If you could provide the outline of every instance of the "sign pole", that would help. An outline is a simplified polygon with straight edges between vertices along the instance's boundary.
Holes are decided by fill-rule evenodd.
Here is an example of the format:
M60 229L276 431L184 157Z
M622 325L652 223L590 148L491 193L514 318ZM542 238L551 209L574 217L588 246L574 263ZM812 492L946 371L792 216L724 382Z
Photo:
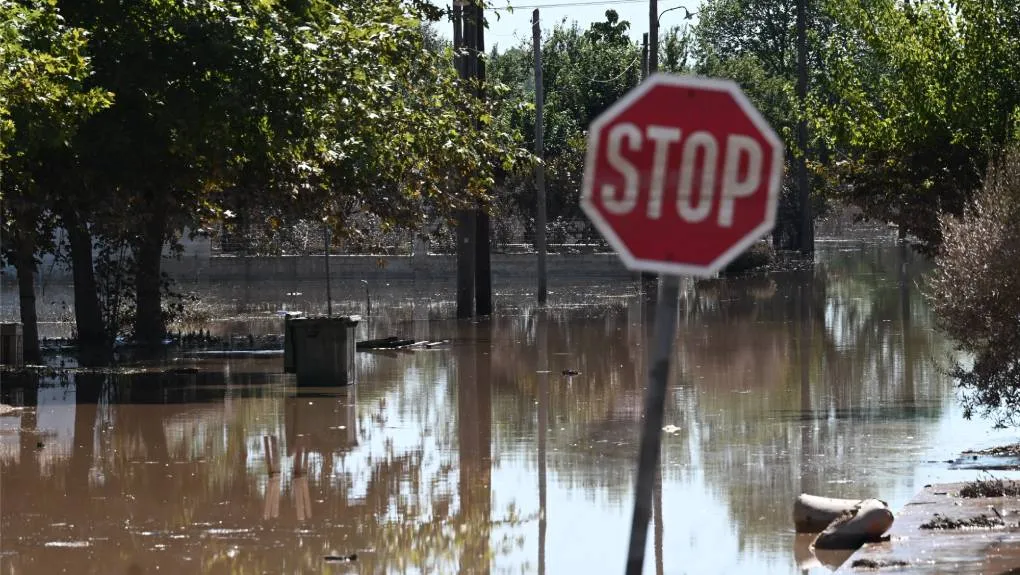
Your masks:
M647 537L648 526L652 510L652 496L655 480L655 471L659 464L662 430L670 364L677 323L679 291L679 277L663 274L660 281L652 345L649 349L648 387L646 391L644 411L644 425L641 438L635 495L635 501L626 571L626 575L638 575L642 573Z
M596 118L590 125L580 207L631 271L660 274L653 338L649 346L647 387L635 490L634 510L626 567L627 574L639 575L642 570L659 456L670 362L676 335L680 277L712 277L773 229L785 156L783 142L732 80L656 74L655 11L649 37L648 78Z

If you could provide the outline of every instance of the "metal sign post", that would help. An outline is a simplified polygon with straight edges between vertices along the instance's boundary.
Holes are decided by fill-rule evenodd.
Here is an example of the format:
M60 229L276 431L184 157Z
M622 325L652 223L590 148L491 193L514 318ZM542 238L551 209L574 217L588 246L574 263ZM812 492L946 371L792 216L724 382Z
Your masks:
M636 575L642 571L656 472L659 460L670 363L677 324L680 276L711 277L773 229L785 155L781 140L733 81L655 74L623 97L591 123L588 138L581 208L632 271L660 273L653 341L649 351L648 385L645 401L632 526L626 573Z
M648 386L645 398L644 417L638 462L638 471L630 540L626 571L627 575L639 575L642 571L647 538L647 529L652 512L652 495L655 479L655 471L658 466L661 447L661 431L663 424L671 356L676 333L680 278L663 274L660 279L652 345L649 349Z

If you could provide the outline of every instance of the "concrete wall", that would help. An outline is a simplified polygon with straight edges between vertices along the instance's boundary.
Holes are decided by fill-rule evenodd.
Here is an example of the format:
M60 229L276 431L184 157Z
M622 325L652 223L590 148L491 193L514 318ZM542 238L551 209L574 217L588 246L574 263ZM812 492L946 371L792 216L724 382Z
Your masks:
M241 283L284 279L291 280L321 280L325 278L325 256L290 256L268 257L213 256L193 252L178 259L164 258L163 270L176 280L184 282L220 282ZM453 280L456 276L456 257L452 255L418 255L403 256L371 255L334 255L329 257L331 277L336 281L353 280ZM632 279L636 275L624 268L615 254L551 254L546 258L549 279ZM537 276L537 257L533 254L492 254L493 281L522 278L533 278ZM61 263L45 262L40 268L38 280L47 284L71 282L71 271ZM15 274L13 268L5 269L3 275L13 279Z
M217 256L206 258L185 256L179 260L165 259L163 269L174 278L184 281L252 281L273 279L316 280L325 278L325 256L244 257L230 256ZM456 257L452 255L381 256L371 255L334 255L329 258L330 276L339 281L350 279L384 280L415 279L453 279L456 275ZM626 269L615 254L584 254L570 255L550 254L546 260L549 278L609 278L630 279L635 275ZM537 273L537 256L529 254L494 254L491 261L494 280L535 277Z

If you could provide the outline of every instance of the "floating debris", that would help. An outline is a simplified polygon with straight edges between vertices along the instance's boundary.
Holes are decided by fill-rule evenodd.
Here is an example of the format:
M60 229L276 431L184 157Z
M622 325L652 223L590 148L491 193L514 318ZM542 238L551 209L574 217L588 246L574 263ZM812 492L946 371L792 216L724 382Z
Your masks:
M7 404L0 404L0 416L8 415L12 415L28 409L28 408L23 406L21 407L12 406Z
M185 355L189 357L199 357L220 358L224 357L241 358L250 358L284 356L284 349L266 349L264 350L223 350L195 351L187 352Z
M358 557L356 552L348 555L328 555L324 557L324 561L328 562L337 563L341 563L352 562L357 561Z
M70 548L85 548L91 546L91 543L88 541L51 541L44 544L45 547Z
M409 349L424 348L433 348L448 343L446 340L440 341L419 341L411 339L402 339L394 336L384 338L367 340L356 342L356 349L364 351L370 350Z
M415 341L410 339L401 339L395 336L391 336L385 338L375 339L356 342L356 349L361 350L384 349L393 349L415 343Z
M908 562L901 560L885 560L859 559L851 563L851 567L857 569L872 569L876 570L886 568L892 568L905 567L910 566Z
M562 372L563 375L569 377L580 375L581 372L571 369L564 369Z

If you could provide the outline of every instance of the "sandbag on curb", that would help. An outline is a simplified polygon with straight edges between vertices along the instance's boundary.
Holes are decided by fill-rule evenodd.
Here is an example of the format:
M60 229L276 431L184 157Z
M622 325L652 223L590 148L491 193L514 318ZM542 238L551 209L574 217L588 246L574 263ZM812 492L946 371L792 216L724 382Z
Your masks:
M847 511L829 525L815 540L813 546L818 549L854 549L866 543L879 540L882 536L893 525L894 517L885 502L874 499L868 499L861 502L851 510Z
M801 533L817 533L821 532L844 513L852 510L864 500L860 499L839 499L802 494L794 502L793 518L796 532Z

